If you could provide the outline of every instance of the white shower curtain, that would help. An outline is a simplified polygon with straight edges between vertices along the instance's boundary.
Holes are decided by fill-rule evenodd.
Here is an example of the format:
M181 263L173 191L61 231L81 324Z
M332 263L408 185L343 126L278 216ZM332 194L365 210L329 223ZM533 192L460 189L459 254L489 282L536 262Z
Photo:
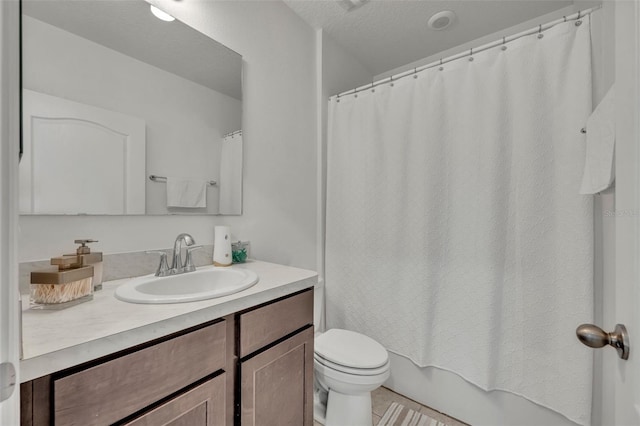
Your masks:
M327 186L326 285L328 326L357 330L378 340L391 351L404 355L420 366L432 366L452 371L483 389L508 391L550 408L583 425L590 422L592 378L592 352L575 339L576 326L591 321L593 313L593 240L592 197L578 195L585 153L584 138L580 131L591 111L590 26L588 15L580 26L568 21L544 32L543 38L525 37L474 56L474 61L464 58L395 82L330 101Z
M232 134L228 135L223 138L220 164L219 195L219 214L225 214L236 215L242 213L242 184L243 162L243 139L242 132L235 132Z

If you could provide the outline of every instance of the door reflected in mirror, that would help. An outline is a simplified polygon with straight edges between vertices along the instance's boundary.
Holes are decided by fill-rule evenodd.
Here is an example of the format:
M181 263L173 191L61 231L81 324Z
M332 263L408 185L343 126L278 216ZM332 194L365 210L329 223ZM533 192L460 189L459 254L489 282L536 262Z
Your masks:
M23 129L24 154L20 164L20 214L85 214L108 215L144 214L242 214L242 56L177 20L167 22L156 19L145 1L36 1L24 0L22 21ZM150 180L151 174L168 178Z

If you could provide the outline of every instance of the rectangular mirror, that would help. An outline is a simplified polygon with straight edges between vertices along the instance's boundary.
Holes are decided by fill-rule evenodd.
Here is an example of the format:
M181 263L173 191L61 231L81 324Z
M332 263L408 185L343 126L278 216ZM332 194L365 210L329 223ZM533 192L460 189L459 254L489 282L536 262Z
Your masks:
M154 17L148 3L142 0L120 1L24 0L22 21L23 155L20 165L20 213L42 215L217 214L242 214L242 56L178 20L167 22Z

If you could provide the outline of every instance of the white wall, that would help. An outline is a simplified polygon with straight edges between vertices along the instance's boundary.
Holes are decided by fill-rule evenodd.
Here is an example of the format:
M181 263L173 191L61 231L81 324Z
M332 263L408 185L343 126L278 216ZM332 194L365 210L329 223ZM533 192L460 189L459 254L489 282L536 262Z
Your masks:
M138 117L146 122L147 135L146 172L152 174L210 180L218 180L222 136L241 127L242 103L238 100L175 75L33 18L25 16L23 20L23 87L36 91ZM146 212L150 214L166 214L166 185L146 180ZM208 187L206 213L218 213L218 188Z
M183 21L243 55L244 66L243 133L245 146L244 167L244 214L240 216L145 216L97 217L20 217L19 261L45 259L70 250L74 238L91 237L100 240L93 250L113 253L169 247L179 232L190 232L199 244L212 244L214 225L230 225L234 239L250 240L252 255L258 259L311 269L316 269L316 169L317 165L314 36L314 31L280 1L209 2L199 1L177 2L166 0L159 4Z
M337 94L373 81L374 74L363 65L326 33L322 31L322 59L323 79L322 81L323 93L327 98L324 104L327 105L329 97Z

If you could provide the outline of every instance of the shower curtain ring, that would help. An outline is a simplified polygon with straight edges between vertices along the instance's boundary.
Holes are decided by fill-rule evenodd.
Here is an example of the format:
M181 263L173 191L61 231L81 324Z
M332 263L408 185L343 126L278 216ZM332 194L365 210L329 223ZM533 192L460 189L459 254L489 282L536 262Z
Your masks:
M417 79L418 78L417 73L417 68L418 67L414 68L414 76L413 74L414 79Z
M390 86L391 87L395 86L394 85L393 80L393 76L390 76L390 82L389 80Z
M442 67L443 63L443 59L441 57L440 59L440 65L439 70L442 71L444 70L443 65Z
M542 24L539 25L538 39L541 39L545 36L542 33Z
M471 48L470 51L469 61L473 61L474 60L473 55L473 48Z
M373 81L371 84L371 92L375 92L374 83Z
M506 49L507 51L506 41L506 37L503 37L503 40L501 50L505 51Z

